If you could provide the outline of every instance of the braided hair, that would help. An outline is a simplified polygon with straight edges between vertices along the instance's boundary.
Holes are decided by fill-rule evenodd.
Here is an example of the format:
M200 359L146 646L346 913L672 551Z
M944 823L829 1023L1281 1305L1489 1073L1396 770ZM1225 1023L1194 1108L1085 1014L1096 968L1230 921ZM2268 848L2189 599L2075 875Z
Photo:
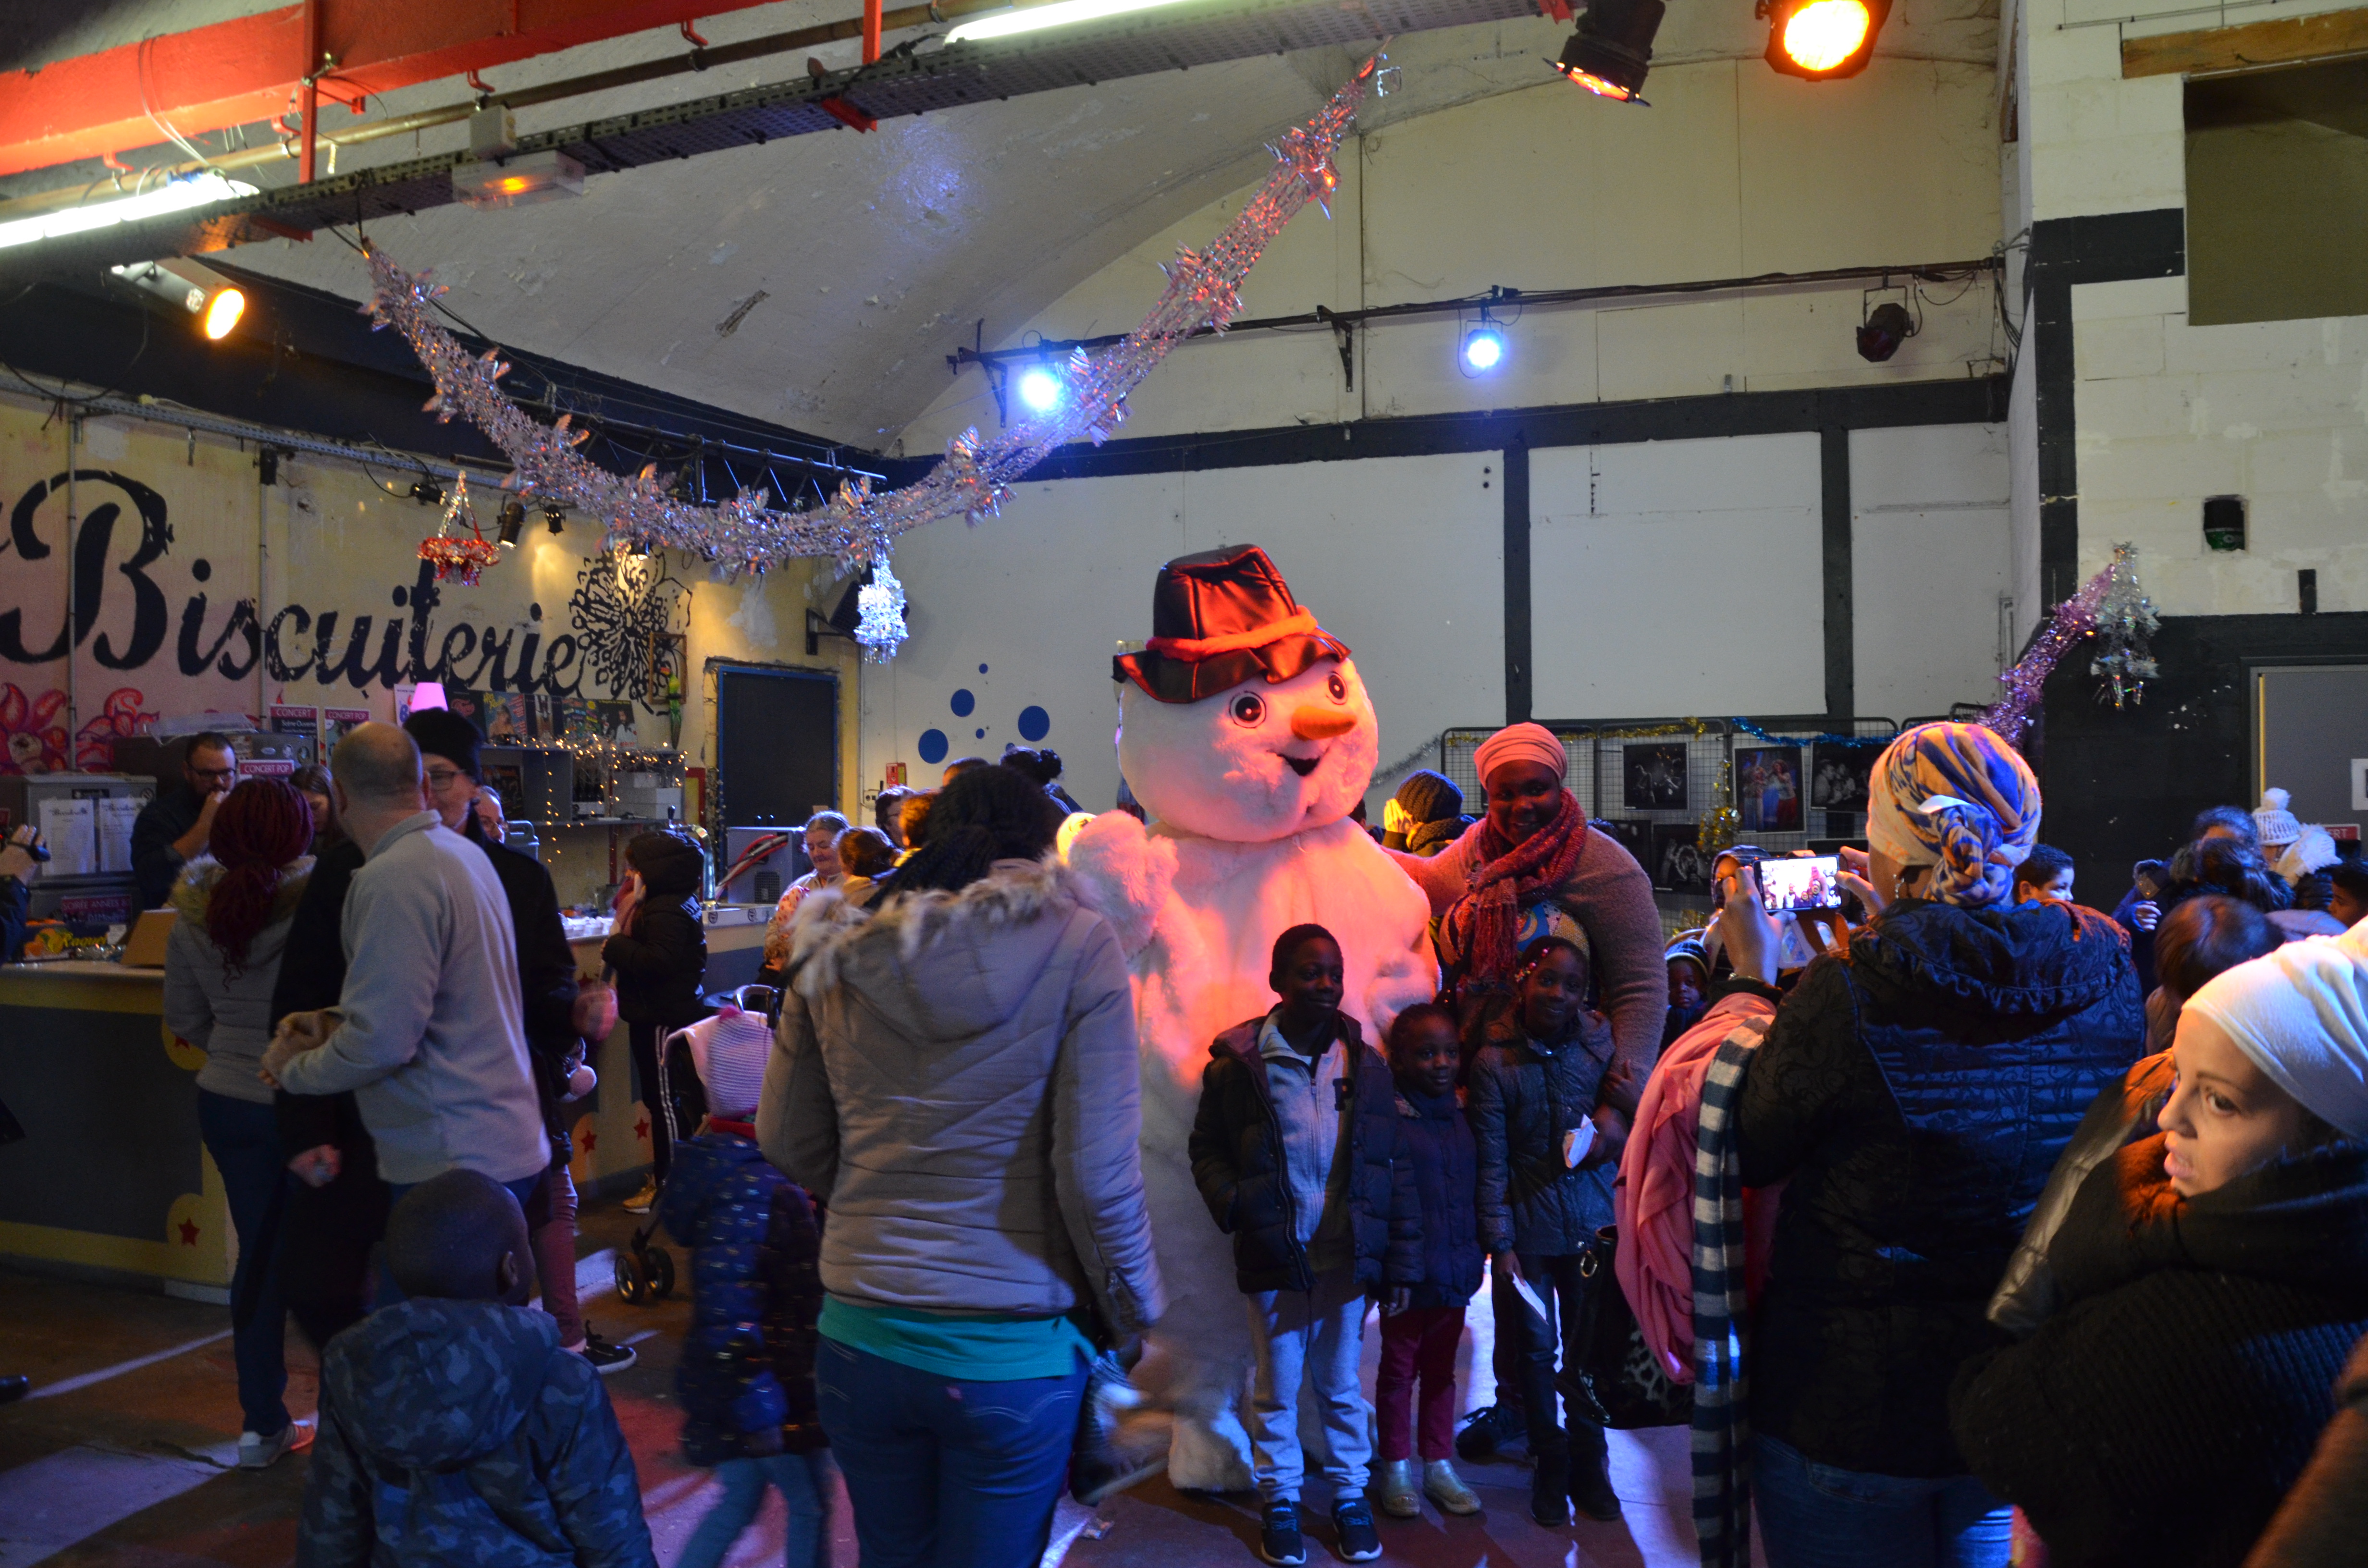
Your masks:
M313 829L311 807L301 791L279 778L252 778L236 784L217 811L211 833L210 852L223 869L206 903L205 931L224 960L226 973L234 974L243 967L254 938L268 925L283 871L309 849Z
M958 891L985 877L996 859L1042 860L1053 848L1063 814L1034 780L1014 769L999 766L983 766L964 770L937 792L929 808L919 846L897 871L894 884L899 892Z

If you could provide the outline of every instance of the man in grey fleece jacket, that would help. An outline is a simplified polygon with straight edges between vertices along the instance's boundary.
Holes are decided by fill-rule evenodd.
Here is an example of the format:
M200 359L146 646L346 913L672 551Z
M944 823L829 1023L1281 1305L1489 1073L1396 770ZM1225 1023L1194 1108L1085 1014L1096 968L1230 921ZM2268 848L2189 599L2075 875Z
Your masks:
M541 1174L551 1158L523 1033L511 918L498 878L485 855L422 806L420 754L409 735L391 724L370 723L359 727L336 748L331 767L341 818L367 856L347 893L341 931L347 964L336 1021L322 1041L316 1015L292 1015L264 1058L264 1074L290 1092L317 1096L354 1090L359 1111L376 1142L380 1173L397 1193L454 1168L470 1169L520 1191Z

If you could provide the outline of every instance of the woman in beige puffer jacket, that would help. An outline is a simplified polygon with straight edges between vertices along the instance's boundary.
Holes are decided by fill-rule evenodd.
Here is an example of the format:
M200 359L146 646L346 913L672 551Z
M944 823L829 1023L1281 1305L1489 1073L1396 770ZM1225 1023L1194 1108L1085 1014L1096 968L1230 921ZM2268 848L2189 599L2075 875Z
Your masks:
M827 892L809 898L792 932L789 988L757 1124L765 1153L826 1207L817 1383L821 1419L844 1472L866 1562L934 1562L939 1541L963 1543L965 1562L1018 1568L1039 1560L1063 1480L1093 1346L1137 1341L1163 1306L1139 1172L1139 1072L1132 988L1114 932L1079 900L1065 869L1048 859L1060 814L1030 779L993 766L965 772L938 797L922 846L887 882L871 915Z

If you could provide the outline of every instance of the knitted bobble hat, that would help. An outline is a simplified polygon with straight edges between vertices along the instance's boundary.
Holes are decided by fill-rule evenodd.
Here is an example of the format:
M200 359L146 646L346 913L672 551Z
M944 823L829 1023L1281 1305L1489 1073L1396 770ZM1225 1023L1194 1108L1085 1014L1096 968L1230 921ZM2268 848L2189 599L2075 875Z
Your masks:
M2291 797L2288 790L2274 787L2264 790L2260 806L2252 812L2264 858L2272 860L2278 858L2273 851L2295 841L2301 835L2301 825L2294 814L2287 809Z

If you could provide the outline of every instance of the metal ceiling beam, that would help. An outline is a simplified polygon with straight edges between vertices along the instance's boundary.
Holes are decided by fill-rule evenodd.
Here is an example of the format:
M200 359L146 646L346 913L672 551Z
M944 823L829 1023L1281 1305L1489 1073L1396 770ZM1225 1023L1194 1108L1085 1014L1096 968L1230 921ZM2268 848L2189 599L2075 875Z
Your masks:
M892 53L871 65L736 91L521 137L518 155L557 149L594 174L612 173L847 127L847 115L882 120L1099 82L1315 47L1368 45L1384 36L1536 16L1531 0L1201 0L1037 35L957 45L927 54ZM0 283L98 272L108 267L168 256L202 254L272 238L411 214L456 201L452 174L469 155L453 152L355 171L210 208L0 249Z
M652 28L667 28L764 4L764 0L304 0L293 6L0 75L0 176L17 173L284 116L310 81L324 99L355 105L370 96Z

